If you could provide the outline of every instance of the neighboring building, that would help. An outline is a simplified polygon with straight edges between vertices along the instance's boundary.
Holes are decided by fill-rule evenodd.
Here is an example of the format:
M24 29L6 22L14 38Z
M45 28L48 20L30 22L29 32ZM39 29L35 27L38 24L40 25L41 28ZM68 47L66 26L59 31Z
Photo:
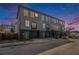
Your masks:
M20 36L20 38L22 34L23 36L23 37L27 39L34 38L41 38L54 37L60 36L60 33L61 35L64 31L64 21L63 21L59 19L48 15L34 10L28 8L23 6L19 6L17 16L17 21L18 19L17 24L17 32Z
M15 26L13 25L1 24L0 27L0 33L4 32L3 33L15 32Z
M3 24L1 25L0 26L0 33L3 32L11 32L11 27L12 26Z
M69 37L72 38L78 38L79 40L79 31L70 31Z

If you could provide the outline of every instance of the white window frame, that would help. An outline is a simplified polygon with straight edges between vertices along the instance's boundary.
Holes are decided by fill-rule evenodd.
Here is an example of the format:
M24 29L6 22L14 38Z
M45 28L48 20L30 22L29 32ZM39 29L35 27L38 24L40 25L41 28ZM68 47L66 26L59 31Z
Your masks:
M38 13L35 13L35 17L38 17Z
M46 28L46 24L44 22L43 27L44 28Z
M41 15L41 18L44 22L45 17L44 19L44 15Z
M30 27L30 21L29 20L25 20L25 25L26 27Z
M31 27L34 29L38 28L37 27L37 23L36 22L32 22ZM35 26L34 27L34 25L35 25Z

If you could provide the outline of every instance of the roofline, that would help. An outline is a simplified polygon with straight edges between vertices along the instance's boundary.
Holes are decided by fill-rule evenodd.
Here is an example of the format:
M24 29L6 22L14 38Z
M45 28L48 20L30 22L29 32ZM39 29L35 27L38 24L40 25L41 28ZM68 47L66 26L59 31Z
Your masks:
M18 19L19 12L20 8L18 4L18 7L16 19Z
M57 19L57 20L65 22L65 21L55 17L49 15L38 11L32 9L21 5L19 5L18 7L17 18L18 16L20 7L31 10L44 15Z

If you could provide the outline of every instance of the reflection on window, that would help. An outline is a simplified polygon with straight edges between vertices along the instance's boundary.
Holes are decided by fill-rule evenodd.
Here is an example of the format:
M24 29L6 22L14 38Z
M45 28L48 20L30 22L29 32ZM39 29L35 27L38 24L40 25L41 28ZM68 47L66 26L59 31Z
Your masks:
M52 20L49 16L48 20L49 18L48 22L51 23L51 19Z
M56 23L58 23L58 20L56 20Z
M56 19L52 19L52 22L55 23L56 23Z
M38 17L38 13L35 13L35 17Z
M60 28L58 27L60 26L56 25L53 24L52 26L54 30L58 30Z
M44 15L41 15L41 19L44 20Z
M26 9L24 9L24 16L28 16L28 10Z
M43 28L45 28L45 24L43 24Z
M48 21L48 16L46 16L46 21Z
M64 25L64 22L61 23Z
M63 22L61 21L58 22L63 25Z
M37 28L37 24L34 22L32 22L32 28L35 29Z
M33 17L34 17L34 12L32 11L30 11L30 16Z
M29 20L25 20L25 26L28 27L30 26Z
M64 22L62 22L62 25L64 25Z

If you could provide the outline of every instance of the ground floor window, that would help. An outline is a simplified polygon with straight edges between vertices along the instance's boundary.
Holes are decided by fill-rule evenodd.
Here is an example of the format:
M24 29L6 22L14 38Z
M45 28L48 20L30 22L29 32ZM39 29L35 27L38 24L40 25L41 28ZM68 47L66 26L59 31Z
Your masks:
M45 31L33 30L26 30L22 32L22 35L24 39L28 39L39 38L51 38L49 37L54 38L59 38L60 36L59 32L55 31Z
M33 38L39 38L39 32L34 30L33 30L31 31L30 32L30 37Z
M23 37L23 39L30 39L29 34L31 32L27 31L25 31L21 33Z
M40 31L39 34L40 38L45 38L45 31Z

